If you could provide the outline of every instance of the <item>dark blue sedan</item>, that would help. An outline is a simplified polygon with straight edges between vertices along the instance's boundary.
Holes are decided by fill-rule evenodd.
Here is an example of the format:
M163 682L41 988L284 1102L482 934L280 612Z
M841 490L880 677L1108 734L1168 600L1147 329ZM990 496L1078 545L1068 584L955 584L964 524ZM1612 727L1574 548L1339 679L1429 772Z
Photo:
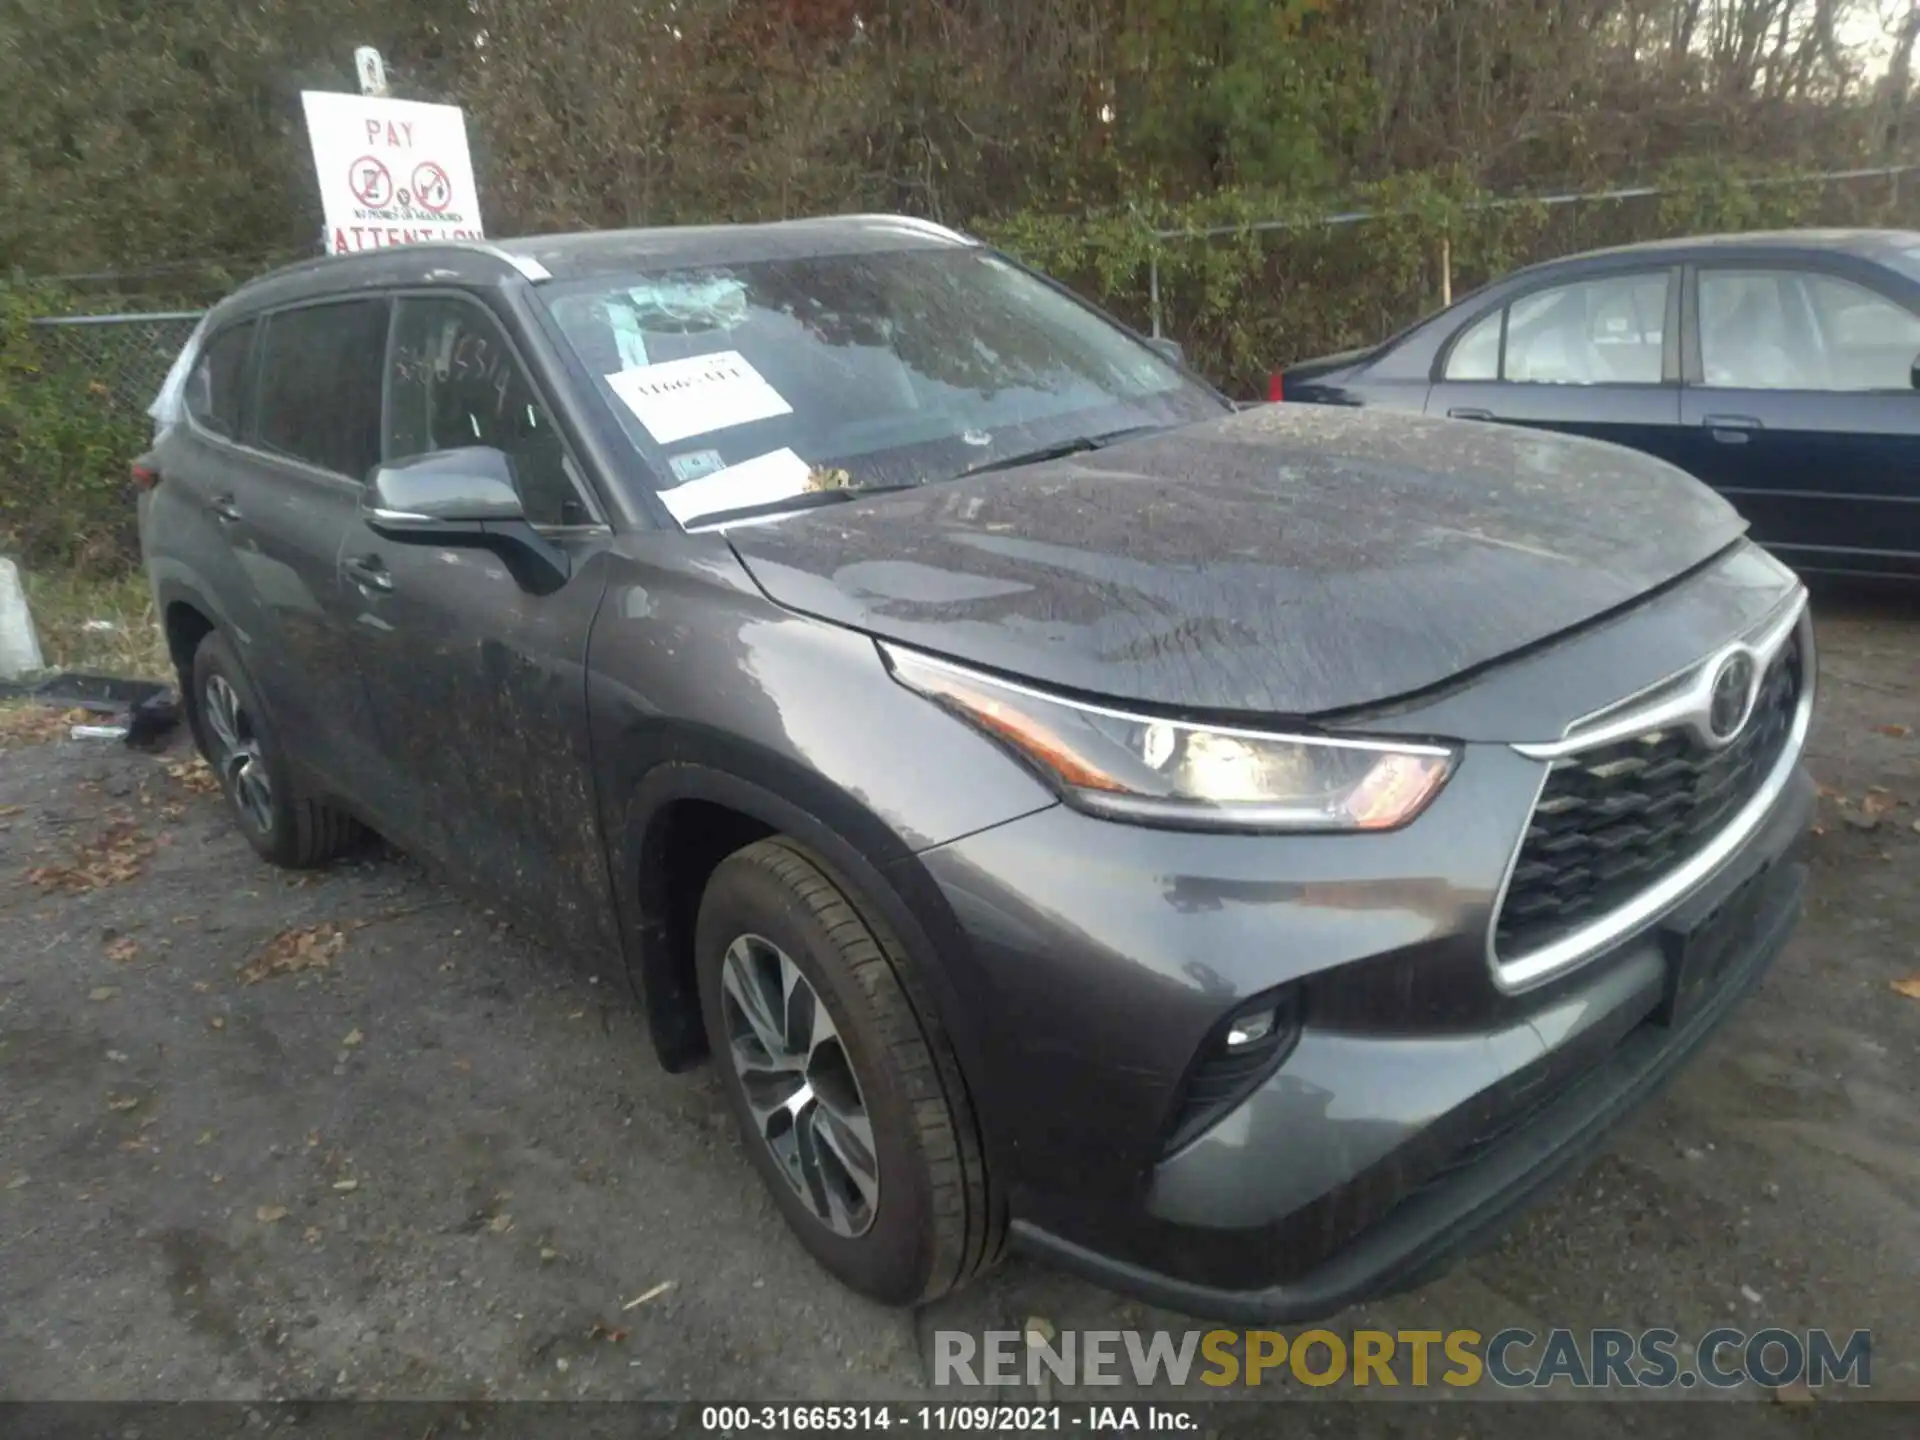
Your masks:
M1377 347L1295 365L1280 376L1283 400L1393 408L1583 434L1638 448L1679 465L1728 497L1750 521L1753 537L1801 570L1920 577L1920 232L1802 231L1687 239L1593 252L1528 268L1488 286Z

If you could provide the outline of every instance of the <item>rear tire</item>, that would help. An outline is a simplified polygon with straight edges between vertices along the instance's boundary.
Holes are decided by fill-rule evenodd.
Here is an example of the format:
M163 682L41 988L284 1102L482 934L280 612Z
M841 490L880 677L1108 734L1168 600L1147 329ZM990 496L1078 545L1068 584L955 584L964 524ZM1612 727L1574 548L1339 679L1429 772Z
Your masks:
M297 793L285 756L259 704L257 693L226 639L216 631L203 636L191 663L187 708L196 744L216 775L243 836L263 859L286 868L305 868L325 863L361 843L366 832L348 814Z
M697 979L707 1033L747 1150L795 1234L820 1263L848 1287L884 1304L926 1302L963 1284L999 1258L1004 1227L990 1193L979 1136L958 1066L938 1028L922 1022L903 985L905 954L886 928L866 918L811 854L791 840L777 837L754 843L721 862L705 887L696 930Z

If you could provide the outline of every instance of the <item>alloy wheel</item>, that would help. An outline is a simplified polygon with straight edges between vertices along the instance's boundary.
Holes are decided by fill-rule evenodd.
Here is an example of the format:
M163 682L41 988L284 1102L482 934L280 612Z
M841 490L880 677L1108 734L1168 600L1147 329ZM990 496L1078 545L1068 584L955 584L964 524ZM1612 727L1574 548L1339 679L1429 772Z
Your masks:
M728 946L721 972L722 998L730 1055L761 1141L768 1147L784 1177L821 1223L842 1237L859 1237L872 1225L880 1197L880 1179L872 1129L860 1084L833 1019L809 980L781 949L758 935L741 935Z
M243 817L263 835L273 828L273 792L260 741L240 697L226 678L216 673L207 680L203 693L203 713L212 750L211 762Z

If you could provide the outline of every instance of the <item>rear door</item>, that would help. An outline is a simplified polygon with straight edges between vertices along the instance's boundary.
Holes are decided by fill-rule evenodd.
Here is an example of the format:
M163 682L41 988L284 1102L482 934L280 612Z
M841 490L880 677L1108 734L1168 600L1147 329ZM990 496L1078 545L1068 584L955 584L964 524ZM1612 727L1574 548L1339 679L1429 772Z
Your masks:
M1604 439L1672 459L1679 416L1678 266L1651 266L1543 283L1470 316L1441 352L1425 407L1428 414L1461 419L1504 422Z
M240 444L205 481L206 499L231 552L247 617L237 638L246 665L289 753L327 789L359 799L373 735L370 712L345 639L335 569L339 547L356 515L362 485L378 454L382 348L389 309L381 298L331 300L272 312L260 318L250 356L255 375L252 402L241 422Z
M1755 538L1799 568L1877 573L1920 574L1920 395L1911 382L1920 347L1920 316L1912 299L1863 281L1808 266L1704 264L1690 267L1682 418L1688 468L1726 495L1749 520Z
M386 751L394 758L393 796L406 812L404 834L501 900L542 919L564 941L593 947L609 944L605 862L597 825L586 714L585 660L588 637L605 583L605 567L594 562L611 537L544 402L499 318L475 296L445 290L397 297L386 377L385 458L398 461L457 447L492 446L507 454L527 519L571 559L571 578L545 594L522 587L499 556L482 548L396 543L355 518L341 558L342 590L352 598L356 652Z

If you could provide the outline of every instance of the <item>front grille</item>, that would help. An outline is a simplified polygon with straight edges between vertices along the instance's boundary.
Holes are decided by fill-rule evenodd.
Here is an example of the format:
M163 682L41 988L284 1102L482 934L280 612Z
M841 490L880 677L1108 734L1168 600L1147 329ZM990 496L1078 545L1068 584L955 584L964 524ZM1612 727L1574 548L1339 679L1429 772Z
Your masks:
M1510 961L1550 944L1620 906L1682 864L1706 845L1763 783L1787 742L1803 682L1798 639L1784 646L1767 671L1746 726L1733 742L1719 751L1706 748L1684 727L1656 730L1557 761L1543 787L1511 876L1495 933L1496 956Z

